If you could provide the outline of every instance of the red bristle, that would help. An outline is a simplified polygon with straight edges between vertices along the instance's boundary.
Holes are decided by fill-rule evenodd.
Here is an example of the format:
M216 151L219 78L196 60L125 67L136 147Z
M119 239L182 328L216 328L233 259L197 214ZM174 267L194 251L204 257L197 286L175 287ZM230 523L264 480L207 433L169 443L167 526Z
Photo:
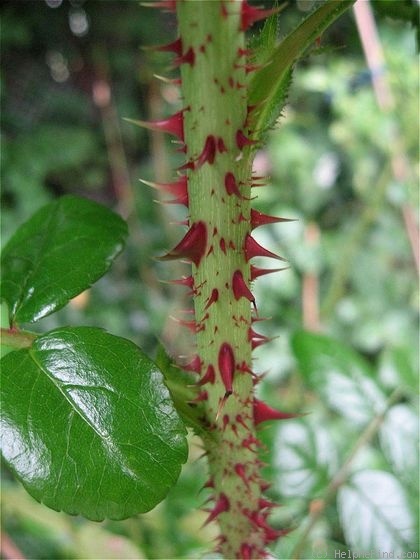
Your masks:
M184 63L187 63L193 66L195 62L195 54L194 50L191 46L185 53L175 59L174 63L177 67L178 66Z
M253 411L254 423L256 426L263 422L271 420L281 420L295 418L299 415L294 414L282 412L278 410L274 409L262 401L254 398L253 405Z
M212 304L217 302L219 297L219 293L217 289L215 287L212 291L206 304L204 310L207 310Z
M269 251L260 245L251 235L247 234L245 241L244 252L245 250L245 257L247 262L254 257L268 257L277 259L285 262L285 259Z
M242 130L238 130L236 134L236 144L241 151L244 147L255 144L256 142L252 140L245 136Z
M173 135L177 137L182 141L184 140L183 114L186 109L184 109L165 119L153 121L146 121L130 119L124 119L127 121L142 127L152 130L165 132Z
M235 370L235 359L233 349L229 343L223 343L219 349L218 360L218 364L219 372L225 387L226 392L225 396L231 395L233 391L232 387L234 374Z
M243 0L241 7L241 19L240 30L245 31L257 21L264 19L270 16L279 11L279 7L268 9L261 9L254 6L248 4L247 0Z
M240 270L236 270L233 275L232 280L232 288L235 300L239 300L242 296L243 297L254 303L255 299L252 293L246 283Z
M185 258L192 261L198 268L200 262L206 251L207 245L207 228L204 222L199 221L192 224L190 228L179 244L167 254L159 258L159 260L171 260L181 258Z
M193 161L189 161L187 162L181 166L176 169L180 171L185 170L193 170L195 169L195 165Z
M194 287L194 280L192 276L187 276L189 277L182 277L181 279L177 279L169 281L169 283L173 284L180 285L190 288L192 290Z
M177 179L179 180L169 183L160 183L152 182L144 180L139 180L149 186L156 189L167 193L176 196L174 200L168 202L171 202L185 205L187 208L189 202L188 197L187 180L187 176L182 176Z
M195 398L188 402L192 404L193 404L201 402L208 400L208 395L207 391L201 391Z
M246 56L246 57L251 55L252 54L252 50L248 49L244 49L240 47L239 47L237 51L238 57Z
M225 180L224 182L226 191L229 196L233 195L233 194L240 198L243 198L241 194L234 175L232 172L227 172L225 176Z
M176 0L155 0L152 2L142 2L141 5L145 7L157 8L162 9L173 12L177 11L176 10Z
M214 367L210 364L207 369L205 374L202 378L198 383L197 385L201 386L208 383L213 384L214 384L215 380L215 372Z
M214 481L210 478L203 486L203 488L214 488Z
M176 318L177 317L170 316L171 319L180 325L185 327L191 331L192 333L196 333L198 329L197 328L197 324L195 320L189 321Z
M271 216L262 213L256 210L251 209L251 228L254 229L261 226L274 223L294 221L295 220L283 218Z
M220 248L225 255L226 255L226 243L224 238L221 238L219 242Z
M212 135L208 135L206 139L204 147L201 153L198 157L196 161L196 169L200 168L206 161L210 164L213 164L215 159L216 151L216 138Z
M236 417L236 422L243 426L246 430L249 430L249 427L248 427L240 414L239 413Z
M171 43L159 46L153 47L151 48L154 50L166 52L172 52L176 54L177 56L181 56L182 54L182 40L179 36L179 38L172 42Z
M235 473L243 480L244 484L248 487L249 485L249 481L245 471L245 468L243 464L237 463L234 467Z
M258 447L260 444L259 440L258 440L250 434L242 441L242 445L243 447L248 449L251 451L256 451L250 447L253 445L255 445Z
M187 364L182 366L182 369L200 374L201 374L202 365L202 361L198 355L197 355Z
M228 499L225 494L221 493L216 503L205 522L204 525L205 526L215 519L219 515L224 512L229 511L230 507L230 503Z
M228 151L223 139L224 138L219 137L217 140L217 148L220 154L221 153L226 152Z

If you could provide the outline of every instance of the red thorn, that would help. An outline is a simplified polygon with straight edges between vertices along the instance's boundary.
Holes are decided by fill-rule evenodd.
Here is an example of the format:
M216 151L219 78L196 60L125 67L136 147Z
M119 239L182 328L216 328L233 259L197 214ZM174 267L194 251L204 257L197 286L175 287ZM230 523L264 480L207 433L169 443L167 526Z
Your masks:
M244 248L245 252L245 256L247 263L251 258L260 256L263 257L268 257L277 259L285 262L285 259L269 251L261 246L251 235L247 234L245 241L245 246Z
M159 258L159 260L171 260L181 258L186 258L190 260L198 267L202 258L206 252L207 240L207 228L204 222L199 221L192 224L192 225L184 237L176 247L167 254Z
M203 486L203 488L214 488L214 481L210 478Z
M255 526L263 530L265 535L265 539L267 543L275 540L286 533L284 530L278 531L269 526L264 516L257 512L250 512L245 510L244 513L250 520Z
M236 473L243 481L246 486L249 487L249 481L246 474L245 469L243 464L237 463L236 465L235 463L234 469Z
M270 508L278 507L278 504L275 504L274 502L267 500L263 498L260 498L258 502L259 503L259 507L261 510L266 508Z
M123 119L137 125L151 130L158 131L166 132L173 135L177 137L182 141L184 141L183 113L184 113L186 109L184 109L165 119L153 121L145 121L129 119Z
M255 426L256 426L263 422L271 420L281 420L294 418L299 416L295 414L282 412L274 409L262 401L254 398L253 405L253 410L254 422Z
M225 494L221 493L214 507L211 511L203 526L207 525L211 522L219 515L224 512L229 511L230 507L230 503L228 499Z
M260 346L267 343L274 339L272 338L265 337L262 339L257 339L259 340L254 339L251 341L251 345L253 351L254 350Z
M254 304L255 299L249 288L246 283L240 270L236 270L233 275L232 280L232 288L235 300L239 300L242 297L244 297Z
M272 273L288 269L289 267L274 269L265 269L251 265L251 272L250 277L251 275L251 281L252 281L261 276Z
M219 242L220 248L225 255L226 255L226 243L224 238L221 238Z
M178 180L170 183L157 183L144 180L139 180L149 186L156 189L167 193L176 197L173 201L168 201L175 203L182 204L188 207L189 200L188 199L187 180L187 176L181 176Z
M199 356L197 355L187 364L182 366L182 369L200 374L201 374L202 364L202 363Z
M250 545L246 543L242 543L240 549L240 558L244 560L251 560L253 556L253 550L254 548Z
M178 66L184 63L187 63L193 66L195 62L195 53L192 47L190 47L185 53L177 57L174 62L175 66Z
M252 229L265 225L274 223L294 221L295 220L278 217L275 217L264 214L256 210L251 209L251 225Z
M231 345L227 343L223 343L219 349L218 360L218 364L219 370L226 392L226 396L231 395L233 391L232 388L233 378L235 370L235 362L234 353Z
M179 36L179 38L172 42L164 45L159 46L151 47L153 50L167 52L172 52L176 54L177 56L181 56L182 54L182 40Z
M257 21L264 19L270 16L279 11L279 7L268 9L262 9L249 5L247 1L243 0L241 8L241 19L240 30L245 31Z
M202 378L198 383L197 385L201 386L208 383L213 384L214 384L215 380L215 372L214 367L210 364L207 369L205 374Z
M241 194L234 175L232 172L227 172L225 176L225 180L224 182L226 191L229 196L233 195L233 194L240 198L244 198Z
M215 287L212 291L210 296L204 308L204 310L207 310L213 303L217 302L219 297L219 293L217 289Z
M208 135L206 139L204 147L201 153L197 159L196 168L200 168L206 161L210 164L213 164L215 159L216 151L216 138L212 135Z
M238 130L236 134L236 142L239 149L242 150L245 146L252 145L256 143L256 141L251 140L247 137L244 134L242 130Z

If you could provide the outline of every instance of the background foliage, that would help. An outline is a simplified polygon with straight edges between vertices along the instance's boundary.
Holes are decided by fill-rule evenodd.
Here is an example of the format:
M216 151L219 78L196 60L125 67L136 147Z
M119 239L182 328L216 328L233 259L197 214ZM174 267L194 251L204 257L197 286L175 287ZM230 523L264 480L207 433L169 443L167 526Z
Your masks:
M417 541L418 466L417 461L418 320L416 272L402 215L404 207L418 208L414 166L418 148L418 74L415 31L411 25L416 3L372 2L385 52L389 79L396 99L395 111L384 115L377 107L351 12L339 20L323 39L320 48L298 64L285 115L256 159L257 174L270 173L271 185L258 191L258 209L299 221L267 227L257 233L264 245L279 248L290 263L290 270L259 279L254 286L261 316L273 317L259 329L276 339L256 352L256 368L268 372L258 390L272 406L307 413L301 418L264 429L262 458L273 484L268 495L284 505L274 513L274 523L298 527L272 550L277 558L334 556L334 550L416 551ZM168 75L169 59L165 54L140 50L140 46L169 41L176 32L172 16L138 7L137 2L36 0L23 2L5 1L2 6L2 209L2 245L36 209L64 194L84 195L118 210L128 221L130 232L128 248L105 277L57 313L38 322L41 331L68 325L93 325L136 342L154 357L161 337L169 349L181 351L189 341L167 315L177 315L186 304L179 290L159 281L177 277L176 264L158 264L152 259L172 245L178 230L170 223L184 218L180 209L153 204L157 195L137 178L168 180L179 159L169 141L127 124L121 118L159 117L180 106L174 86L153 80L152 73ZM2 483L3 530L28 558L202 558L217 530L212 526L199 530L207 514L197 511L207 497L200 489L207 477L198 439L191 435L190 459L170 496L152 512L128 521L95 523L47 510L33 501L3 468ZM391 169L392 133L398 126L413 175L406 185L395 181ZM280 18L279 35L285 34L313 3L302 0L290 3Z

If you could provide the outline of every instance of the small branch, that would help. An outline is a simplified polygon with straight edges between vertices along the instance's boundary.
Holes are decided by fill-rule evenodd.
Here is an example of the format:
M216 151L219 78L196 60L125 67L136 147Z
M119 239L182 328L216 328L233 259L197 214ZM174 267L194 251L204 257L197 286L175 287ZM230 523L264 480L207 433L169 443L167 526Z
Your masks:
M375 416L358 439L344 462L327 487L322 498L317 501L317 507L310 513L307 525L304 530L294 548L291 557L294 560L299 560L303 551L310 533L323 514L326 508L333 500L337 491L345 482L349 474L351 464L359 451L369 443L377 433L387 413L393 404L398 401L402 394L400 388L396 388L386 402L383 412L377 416Z
M36 334L25 331L20 331L16 329L10 329L0 328L1 340L1 345L11 347L15 349L20 349L30 347L37 336Z
M302 301L303 323L305 329L315 332L319 332L321 330L321 326L319 314L319 279L316 271L308 271L304 274L302 286ZM318 226L313 223L307 225L305 232L305 239L308 246L311 250L316 251L319 245L320 237L320 232Z

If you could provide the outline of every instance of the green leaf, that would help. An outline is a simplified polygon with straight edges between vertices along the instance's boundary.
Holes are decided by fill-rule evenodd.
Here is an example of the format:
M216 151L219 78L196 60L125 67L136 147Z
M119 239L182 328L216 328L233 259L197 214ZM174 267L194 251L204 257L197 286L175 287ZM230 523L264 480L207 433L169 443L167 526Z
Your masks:
M383 412L386 404L385 395L374 380L372 368L364 359L350 348L338 341L326 336L301 331L295 334L292 339L292 346L302 374L310 385L331 408L357 426L364 426L375 416Z
M263 64L262 68L256 72L250 83L249 96L249 105L256 107L251 114L252 121L251 128L256 131L258 138L271 126L282 110L291 80L293 67L295 63L326 29L353 4L355 0L328 0L313 12L272 51Z
M419 460L419 434L418 417L414 410L405 404L398 404L391 408L387 413L379 432L381 446L383 451L393 468L395 472L403 481L407 482L414 491L418 488Z
M415 538L414 520L409 508L407 497L399 482L391 473L375 470L368 470L355 473L346 485L340 488L337 499L340 520L347 542L357 551L368 551L372 550L393 553L395 558L403 552L412 551Z
M194 381L190 375L175 364L162 345L160 344L157 351L156 358L156 364L164 376L165 384L168 388L175 407L178 413L186 424L193 429L196 434L199 435L206 431L206 437L211 437L206 426L202 420L205 415L200 403L189 404L197 395L197 391L193 387Z
M72 196L65 196L57 201L45 206L20 227L4 248L1 260L2 273L1 290L3 299L9 304L11 322L34 322L61 308L73 297L85 290L106 272L115 258L122 250L127 233L127 226L121 218L106 208L92 201Z
M338 466L338 460L336 448L330 434L321 423L314 418L308 419L283 422L278 428L277 435L273 447L278 451L274 459L276 467L276 486L280 494L284 497L306 497L311 498L325 487Z
M122 519L151 509L162 500L179 475L182 463L187 459L185 429L174 408L160 371L133 343L95 328L79 327L58 329L37 338L31 348L10 353L2 359L2 451L6 461L33 497L54 509L81 515L93 520Z

